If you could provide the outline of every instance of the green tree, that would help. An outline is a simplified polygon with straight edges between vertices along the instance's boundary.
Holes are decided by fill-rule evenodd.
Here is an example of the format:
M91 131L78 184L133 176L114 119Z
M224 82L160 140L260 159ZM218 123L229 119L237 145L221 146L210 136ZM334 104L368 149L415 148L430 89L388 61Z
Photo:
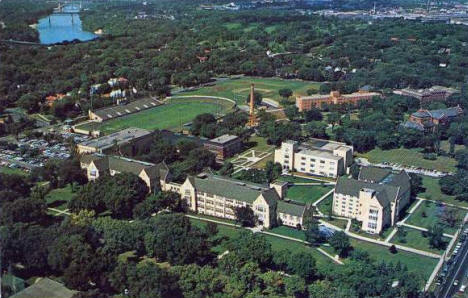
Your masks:
M280 88L278 92L280 96L286 99L292 96L293 95L293 91L291 89L287 88L282 88L281 90Z
M434 248L441 249L445 248L446 244L446 243L443 238L443 229L440 225L436 224L428 228L428 234L429 242L430 246Z
M288 264L288 269L299 276L303 278L307 281L312 281L316 273L316 263L315 259L312 254L304 252L299 252L292 255Z
M244 206L246 207L236 207L234 211L234 212L236 218L236 222L241 224L244 227L251 227L255 226L256 220L257 220L252 209L248 206Z
M311 245L316 246L323 242L324 238L322 234L319 229L318 221L317 220L313 220L308 223L307 222L306 229L304 232L306 241L310 243Z
M299 113L298 109L295 105L291 105L284 108L284 112L288 119L292 121L296 119L299 115Z
M266 178L268 183L272 182L280 177L282 172L282 168L281 164L277 163L273 163L272 161L268 161L266 164L265 168L265 172Z
M212 256L210 249L210 245L207 240L208 236L201 230L197 227L191 225L189 219L182 214L161 214L152 219L151 224L151 231L146 233L144 240L147 254L154 257L162 261L167 261L173 264L186 264L195 263L204 264L211 260Z
M311 108L311 109L304 112L304 118L306 122L317 121L321 121L323 120L323 116L320 110L314 107Z
M179 290L176 276L154 264L149 262L138 265L131 263L119 263L110 276L109 280L113 288L118 292L124 295L128 295L131 297L178 297L181 295Z
M260 92L254 91L254 105L257 106L261 104L263 99L263 96ZM246 98L246 103L249 104L250 102L250 93L248 94Z
M351 245L348 237L343 231L339 231L334 233L332 237L328 240L330 244L335 250L339 255L341 257L345 257L348 255L350 248L351 250Z

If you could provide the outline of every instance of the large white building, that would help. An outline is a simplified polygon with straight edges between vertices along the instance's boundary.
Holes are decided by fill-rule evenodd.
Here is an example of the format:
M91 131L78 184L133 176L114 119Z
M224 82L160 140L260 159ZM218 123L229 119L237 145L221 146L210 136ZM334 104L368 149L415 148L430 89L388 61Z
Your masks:
M362 167L358 179L354 179L346 177L339 178L335 188L333 200L333 213L338 216L345 217L358 220L362 223L361 230L374 234L379 233L386 227L395 225L399 218L401 211L410 203L411 189L410 176L404 171L398 172L394 172L390 170L372 167Z
M281 147L275 151L275 162L280 163L284 169L308 174L335 178L346 173L347 169L352 163L353 151L353 147L342 143L327 140L315 139L310 139L308 142L300 144L298 142L289 140L282 143Z

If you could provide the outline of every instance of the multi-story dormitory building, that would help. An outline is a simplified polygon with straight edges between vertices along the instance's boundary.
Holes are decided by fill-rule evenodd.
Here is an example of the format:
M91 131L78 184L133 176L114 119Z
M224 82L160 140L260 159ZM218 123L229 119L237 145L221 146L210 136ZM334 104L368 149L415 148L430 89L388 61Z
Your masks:
M88 180L93 181L104 175L114 175L118 173L133 173L142 179L147 185L150 192L160 188L164 191L178 192L186 202L188 207L191 211L217 217L235 220L234 208L249 206L254 212L258 219L260 225L269 228L279 224L295 227L303 224L303 216L306 206L302 204L284 201L287 183L282 182L274 183L269 186L247 182L210 174L201 174L197 176L189 176L182 185L170 181L171 177L169 169L165 163L155 164L140 161L116 156L108 156L96 154L82 156L80 161L82 169L86 170Z
M411 190L410 177L405 171L397 172L387 169L372 167L362 167L358 179L354 179L346 177L342 177L338 179L334 193L333 200L333 213L338 216L356 219L362 222L361 230L371 233L380 233L385 227L395 225L398 220L400 213L410 202Z
M346 173L348 168L352 163L353 147L342 143L326 140L312 138L301 144L295 141L287 141L283 142L280 148L275 151L275 162L280 163L285 170L295 171L308 174L335 178Z
M302 226L303 220L303 216L306 206L301 204L284 201L284 197L286 183L271 184L270 187L263 185L246 182L225 177L208 174L188 177L184 183L180 186L179 192L191 211L212 216L235 220L235 208L249 206L257 217L260 225L269 228L279 224L293 227ZM166 186L170 187L170 183Z

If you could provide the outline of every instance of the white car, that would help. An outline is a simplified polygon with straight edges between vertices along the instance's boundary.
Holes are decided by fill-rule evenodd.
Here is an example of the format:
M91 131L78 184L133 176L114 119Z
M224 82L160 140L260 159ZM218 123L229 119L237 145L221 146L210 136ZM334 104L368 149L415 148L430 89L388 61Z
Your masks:
M458 280L455 280L453 284L455 286L457 286L459 282Z
M459 290L459 292L464 293L467 286L466 285L462 285Z

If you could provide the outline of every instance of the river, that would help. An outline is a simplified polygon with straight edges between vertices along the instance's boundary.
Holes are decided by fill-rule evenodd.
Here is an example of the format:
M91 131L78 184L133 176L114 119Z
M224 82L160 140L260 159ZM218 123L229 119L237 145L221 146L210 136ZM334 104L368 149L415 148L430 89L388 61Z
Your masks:
M40 19L36 27L39 33L40 44L49 44L60 43L66 41L78 40L83 41L88 41L96 38L98 36L90 32L83 31L82 24L79 14L51 14L50 16ZM68 6L63 9L64 12L77 12L78 8Z

